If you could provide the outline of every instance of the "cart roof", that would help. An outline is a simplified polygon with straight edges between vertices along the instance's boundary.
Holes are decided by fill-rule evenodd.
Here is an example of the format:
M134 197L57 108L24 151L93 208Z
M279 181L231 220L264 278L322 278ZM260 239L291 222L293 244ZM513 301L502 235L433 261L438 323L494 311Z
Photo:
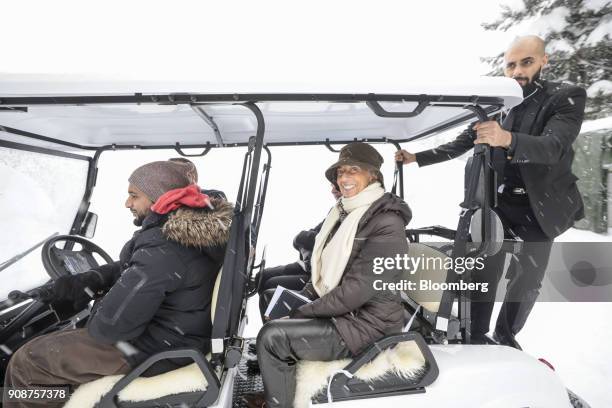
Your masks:
M82 148L93 149L108 145L153 147L160 146L245 145L257 129L257 121L252 112L239 103L255 102L262 112L265 122L265 144L274 145L340 143L356 140L389 140L404 142L424 137L474 119L475 115L464 106L479 104L489 115L522 102L522 92L515 80L498 77L481 77L470 81L390 86L361 84L356 85L318 86L279 84L237 85L201 83L78 80L41 80L33 77L17 78L0 76L0 139L65 150ZM380 117L374 111L375 104L389 112L409 112L424 109L412 117Z

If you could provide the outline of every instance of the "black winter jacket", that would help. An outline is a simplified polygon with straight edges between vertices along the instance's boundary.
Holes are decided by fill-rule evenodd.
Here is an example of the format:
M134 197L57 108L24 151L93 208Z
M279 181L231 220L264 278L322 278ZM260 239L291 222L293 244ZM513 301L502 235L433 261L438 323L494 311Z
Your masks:
M214 210L182 207L166 215L153 213L145 218L142 227L123 248L118 262L106 265L87 273L96 275L103 281L97 289L111 288L96 305L88 323L88 331L93 338L103 343L129 342L140 352L129 362L136 365L152 354L165 350L183 347L195 347L207 353L212 328L211 317L211 301L215 280L222 263L229 232L233 207L225 201L212 199Z
M393 194L385 193L381 198L375 201L363 216L358 225L351 253L339 285L319 299L310 281L301 293L315 300L311 303L302 306L293 313L292 318L331 318L341 336L352 353L357 354L375 341L389 334L401 332L404 318L399 292L394 293L388 290L375 290L374 280L397 281L402 270L394 269L377 276L374 272L374 258L385 257L394 258L398 255L402 256L408 252L408 244L405 232L405 227L411 219L411 210L403 200Z
M531 207L542 229L551 239L559 235L573 225L574 221L584 217L583 201L576 185L577 178L572 172L572 164L574 156L572 145L580 131L585 109L586 93L584 89L566 84L538 80L536 93L523 101L525 112L517 132L512 132L513 142L508 157L510 163L518 165L521 177L524 182ZM430 150L416 153L416 160L419 166L434 164L457 157L474 147L475 134L470 126L454 140ZM501 126L507 130L511 130L513 119L512 110Z

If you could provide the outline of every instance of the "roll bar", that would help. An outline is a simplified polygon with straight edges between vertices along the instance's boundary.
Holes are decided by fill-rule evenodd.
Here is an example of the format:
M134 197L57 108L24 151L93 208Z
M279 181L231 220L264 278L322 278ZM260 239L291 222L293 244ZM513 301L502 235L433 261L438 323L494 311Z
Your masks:
M464 257L475 257L485 254L491 245L491 228L489 214L492 208L496 206L496 181L495 172L491 164L491 146L479 144L475 146L470 168L467 175L464 200L460 205L461 212L457 228L454 237L454 243L451 258ZM451 291L445 291L440 302L437 319L441 322L442 326L450 320L454 298L459 297L459 309L460 331L463 342L470 344L471 340L470 328L471 324L470 307L470 301L464 292L455 293ZM478 209L482 209L481 213L482 219L481 225L483 239L478 248L470 251L471 238L470 233L470 224L473 215ZM480 122L488 120L487 112L478 105L464 107L475 113ZM453 271L447 274L447 282L457 282L460 278L470 280L469 274L463 276ZM483 189L483 198L481 202L478 198L478 190L481 185Z
M256 237L253 232L257 233L263 209L261 205L255 215L257 223L254 228L252 223L256 189L265 129L265 124L262 112L255 103L240 104L253 112L257 121L257 129L255 137L251 137L248 150L244 157L243 170L228 242L223 265L223 273L219 288L218 299L224 299L223 303L217 304L213 324L211 339L213 364L222 366L225 362L225 355L226 345L233 343L243 311L243 302L245 301L246 285L249 269L254 264ZM272 155L268 155L268 165Z

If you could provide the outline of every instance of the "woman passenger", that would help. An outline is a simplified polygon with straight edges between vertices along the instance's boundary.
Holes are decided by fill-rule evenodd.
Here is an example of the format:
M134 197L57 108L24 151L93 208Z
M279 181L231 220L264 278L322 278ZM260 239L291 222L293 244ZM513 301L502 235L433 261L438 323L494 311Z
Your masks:
M289 319L277 319L264 325L257 338L257 355L264 385L264 393L246 396L248 407L293 407L296 384L296 364L297 360L328 361L352 357L363 351L374 342L387 335L401 332L404 318L399 293L374 289L373 282L378 279L397 280L400 270L391 270L379 275L373 273L374 257L394 258L409 251L404 229L411 218L411 212L405 201L390 193L385 193L381 168L384 159L373 147L365 143L355 142L347 145L341 150L339 160L325 172L326 178L337 186L342 196L328 214L315 240L311 261L312 277L301 293L314 300L293 311Z

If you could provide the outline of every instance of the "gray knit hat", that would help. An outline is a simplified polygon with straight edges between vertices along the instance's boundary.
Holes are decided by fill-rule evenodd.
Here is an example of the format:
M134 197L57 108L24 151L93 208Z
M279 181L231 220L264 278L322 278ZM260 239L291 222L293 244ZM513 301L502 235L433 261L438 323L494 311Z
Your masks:
M190 176L192 183L197 184L198 182L198 173L194 163L190 160L183 157L175 157L177 158L173 158L167 159L170 161L182 163L187 164L191 166L191 168L188 173L188 176Z
M127 180L133 185L143 192L151 201L155 202L165 193L171 190L185 187L193 183L193 173L195 166L191 163L187 163L175 161L156 161L144 165L136 169Z

